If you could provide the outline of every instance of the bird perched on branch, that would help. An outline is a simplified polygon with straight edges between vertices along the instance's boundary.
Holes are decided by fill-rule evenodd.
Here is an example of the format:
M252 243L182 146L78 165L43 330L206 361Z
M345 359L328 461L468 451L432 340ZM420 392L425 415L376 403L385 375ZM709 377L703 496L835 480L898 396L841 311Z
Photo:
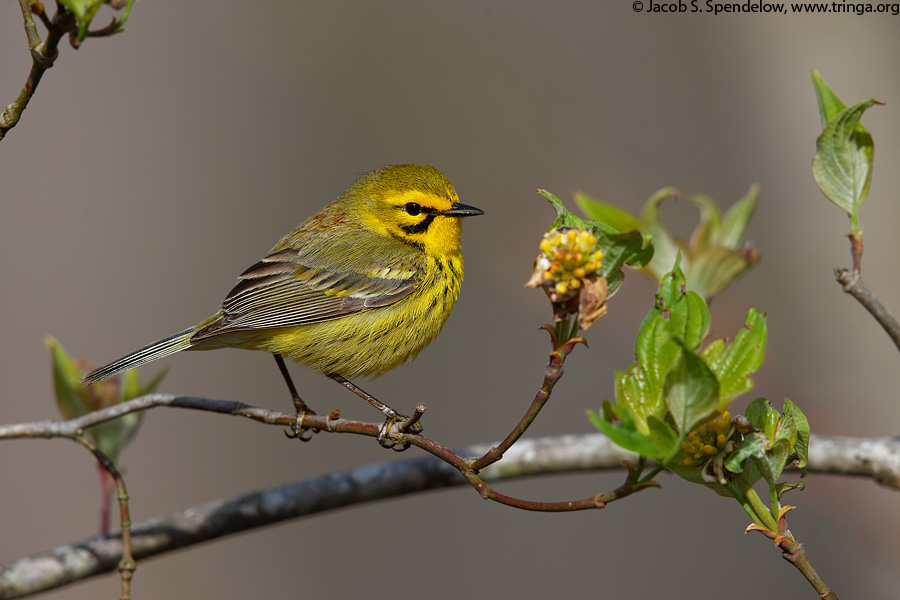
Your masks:
M338 381L371 402L373 398L349 382L350 378L379 375L418 355L440 332L459 294L464 269L460 241L462 217L484 214L482 210L460 203L451 182L432 166L398 165L375 170L358 179L345 193L290 232L261 260L242 273L216 313L193 327L148 345L88 374L84 380L87 385L136 366L185 350L240 348L272 352L288 385L299 416L293 434L303 439L303 415L313 413L297 394L282 357L287 357ZM395 411L375 400L373 404L391 421L400 418Z

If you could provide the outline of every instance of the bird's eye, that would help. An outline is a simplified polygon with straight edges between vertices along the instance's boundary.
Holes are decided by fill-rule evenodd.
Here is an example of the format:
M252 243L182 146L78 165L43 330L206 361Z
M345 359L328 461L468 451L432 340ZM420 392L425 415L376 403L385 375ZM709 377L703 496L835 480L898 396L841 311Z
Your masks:
M422 211L422 207L414 202L408 202L403 205L403 210L405 210L407 214L413 217L421 213Z
M402 207L405 212L411 216L415 216L419 215L422 211L422 207L418 204L413 202L409 202Z

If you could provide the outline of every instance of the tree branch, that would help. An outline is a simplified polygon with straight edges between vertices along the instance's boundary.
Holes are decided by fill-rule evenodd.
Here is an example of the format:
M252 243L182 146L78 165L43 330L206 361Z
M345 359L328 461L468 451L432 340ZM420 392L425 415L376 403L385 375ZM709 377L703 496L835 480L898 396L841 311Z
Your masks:
M406 460L373 464L308 480L257 491L236 498L217 500L137 524L131 529L134 558L138 560L254 528L356 504L467 483L455 467L431 456L422 456ZM117 532L104 537L97 536L0 565L0 598L17 598L47 590L117 569L123 550ZM623 460L634 460L635 456L617 447L601 434L588 434L520 441L505 454L504 459L484 471L484 481L499 481L530 476L623 468ZM835 436L811 436L808 472L870 477L885 486L900 490L900 437L858 438ZM462 455L480 456L496 444L465 448Z
M834 271L836 279L842 286L844 292L854 297L877 321L893 341L898 350L900 350L900 325L893 316L870 289L861 282L861 261L864 248L861 232L852 232L847 235L850 242L850 246L852 262L852 269L841 268Z
M23 437L64 437L83 443L83 429L134 411L160 406L171 406L238 415L268 424L291 425L288 436L308 442L313 432L348 433L375 436L383 447L402 451L414 445L426 451L457 469L482 497L505 505L527 510L551 512L561 512L604 508L606 504L653 486L655 482L635 483L632 477L612 492L573 501L539 502L511 497L493 490L479 475L480 471L498 460L525 432L549 399L554 385L563 374L563 363L576 344L585 342L580 338L572 338L559 345L557 337L549 327L553 348L542 386L525 415L506 439L479 459L470 459L420 434L421 426L411 427L425 413L426 407L422 402L417 406L414 419L398 419L393 411L385 412L389 417L385 424L369 423L341 419L339 410L325 416L305 412L301 401L296 415L264 410L241 403L182 396L152 394L112 406L63 423L48 421L4 426L0 427L0 439ZM379 409L388 408L352 383L333 374L334 379ZM284 373L284 363L279 360L279 365ZM287 377L295 399L296 393ZM124 586L126 569L122 569ZM130 548L126 547L126 558Z
M550 334L553 349L550 354L550 360L545 370L545 375L542 387L538 390L530 407L511 433L497 446L491 448L480 457L469 461L469 467L477 472L498 461L503 457L504 453L516 443L530 426L549 399L555 385L564 373L563 365L566 358L578 343L586 343L584 339L579 337L567 340L560 344L554 329L549 325L545 325L544 329Z
M5 136L6 132L14 127L19 121L23 112L29 103L45 72L52 67L59 54L58 45L63 35L74 30L75 24L74 18L70 11L60 9L52 20L48 20L41 11L40 15L48 27L47 39L42 43L31 15L31 8L27 0L19 0L20 7L23 14L25 28L32 59L32 65L25 83L17 99L0 113L0 142Z
M893 316L870 289L863 284L859 271L844 268L835 270L835 278L842 286L844 292L854 297L876 320L890 337L896 347L900 351L900 325Z

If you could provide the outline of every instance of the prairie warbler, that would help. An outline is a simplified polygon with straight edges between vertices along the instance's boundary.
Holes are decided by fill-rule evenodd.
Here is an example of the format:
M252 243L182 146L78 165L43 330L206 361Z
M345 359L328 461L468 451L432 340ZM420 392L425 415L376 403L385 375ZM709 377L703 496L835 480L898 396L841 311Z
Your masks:
M346 378L382 374L415 356L438 335L458 296L463 275L463 262L460 245L461 217L484 214L479 209L459 203L454 187L439 171L430 166L398 165L375 170L358 179L345 193L286 235L263 259L242 273L217 313L193 327L149 345L89 373L83 381L88 384L179 351L239 348L272 352L289 387L299 417L294 434L302 435L302 415L312 412L299 397L284 366L283 355L336 380L377 406L391 421L399 415L355 386Z

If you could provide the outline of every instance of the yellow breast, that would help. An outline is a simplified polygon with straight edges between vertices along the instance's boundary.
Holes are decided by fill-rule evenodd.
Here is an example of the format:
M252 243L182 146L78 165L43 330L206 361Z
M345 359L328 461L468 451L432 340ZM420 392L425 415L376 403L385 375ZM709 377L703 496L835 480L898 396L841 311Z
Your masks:
M442 257L427 256L425 271L412 293L404 299L387 306L375 308L339 319L271 330L262 335L246 332L253 339L248 339L244 346L281 354L324 374L337 374L350 379L359 376L378 376L415 357L439 334L459 294L463 275L463 260L460 252Z

